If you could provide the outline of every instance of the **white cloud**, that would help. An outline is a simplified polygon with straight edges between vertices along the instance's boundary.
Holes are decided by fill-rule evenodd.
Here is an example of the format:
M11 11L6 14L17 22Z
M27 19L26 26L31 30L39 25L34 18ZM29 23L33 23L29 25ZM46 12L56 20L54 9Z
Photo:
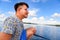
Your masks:
M43 21L45 20L44 16L39 17L40 20Z
M30 19L26 18L28 19L23 19L23 22L31 22Z
M22 21L27 22L35 23L42 24L60 24L60 22L57 21L52 18L48 19L50 20L45 20L47 19L43 17L45 16L42 16L38 18L37 17L33 17L30 19L25 19Z
M36 23L44 23L45 19L43 17L37 18L38 17L33 17L30 19L26 18L28 19L23 19L23 22L27 22Z
M39 19L37 17L33 17L31 20L31 22L38 23L39 23Z
M45 22L45 18L46 17L43 16L39 17L39 22L40 24L44 24Z
M35 22L34 23L38 22L38 18L34 17L33 17L30 19L26 18L28 19L23 19L24 22L33 22L31 23Z
M4 23L3 22L7 17L8 16L4 14L4 13L0 12L1 13L3 14L1 14L0 15L0 24ZM10 11L9 11L5 13L9 13L7 14L9 15L14 15L14 12Z
M11 2L11 0L2 0L0 1L7 2Z
M0 28L2 26L3 22L6 18L5 14L0 14Z
M38 17L33 17L30 19L26 18L28 19L23 19L24 22L28 22L35 23L41 23L42 21L42 24L44 20L43 17L37 18Z
M0 20L1 22L5 20L6 17L5 14L0 14Z
M54 17L60 17L60 13L55 13L51 16Z
M16 13L11 11L10 11L6 12L11 15L14 15Z
M0 22L5 20L7 16L6 15L2 13L1 15L0 13ZM8 13L8 15L14 15L14 12L11 11L9 11L5 13Z
M51 21L49 20L45 23L48 24L57 24L59 22L55 21Z
M48 24L56 24L58 22L52 18L51 18L45 22Z
M33 17L38 15L36 13L40 10L38 9L31 9L33 10L29 10L29 14L27 15L31 17L32 16Z
M54 17L60 17L60 14L59 13L55 13L51 16L54 18L50 18L47 20L48 19L43 16L40 16L38 19L36 14L39 10L36 11L36 9L32 10L30 10L30 15L29 13L30 18L31 16L35 16L30 19L28 18L23 20L24 22L27 21L25 22L30 22L42 24L60 24L60 20L58 23L58 20L55 20ZM33 14L32 15L32 13L33 13Z
M50 21L54 21L54 19L52 18L50 18Z
M32 2L40 2L40 0L32 0Z
M0 24L4 23L3 22L7 17L7 15L6 15L2 13L1 15L0 13ZM8 15L14 15L14 12L10 11L9 11L5 13L8 13Z
M33 2L43 2L44 3L48 1L49 0L30 0Z

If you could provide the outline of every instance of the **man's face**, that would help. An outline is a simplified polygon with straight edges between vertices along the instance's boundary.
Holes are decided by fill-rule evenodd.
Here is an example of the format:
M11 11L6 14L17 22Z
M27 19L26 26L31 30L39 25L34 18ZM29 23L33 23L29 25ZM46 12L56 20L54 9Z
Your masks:
M21 15L25 18L29 17L28 16L28 12L27 7L26 5L23 5L20 10L20 15Z

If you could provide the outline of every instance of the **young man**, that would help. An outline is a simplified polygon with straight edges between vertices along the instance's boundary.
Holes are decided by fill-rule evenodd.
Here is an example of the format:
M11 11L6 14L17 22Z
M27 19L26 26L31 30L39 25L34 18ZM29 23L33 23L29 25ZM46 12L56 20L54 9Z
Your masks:
M16 3L14 7L16 12L16 14L7 18L4 22L3 27L3 28L0 33L0 40L21 40L22 33L24 29L23 23L22 20L23 19L28 17L28 10L27 9L29 8L28 4L24 2L19 2L21 3ZM26 28L26 33L25 33L27 37L27 40L31 38L34 33L35 35L36 29L32 27L27 29Z

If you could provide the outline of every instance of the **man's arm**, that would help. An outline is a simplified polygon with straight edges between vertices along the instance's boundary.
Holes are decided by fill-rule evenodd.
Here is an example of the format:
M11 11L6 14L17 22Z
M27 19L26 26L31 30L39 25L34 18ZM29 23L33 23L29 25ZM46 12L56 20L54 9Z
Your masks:
M0 32L0 40L10 40L12 35L13 34L7 34L3 32Z

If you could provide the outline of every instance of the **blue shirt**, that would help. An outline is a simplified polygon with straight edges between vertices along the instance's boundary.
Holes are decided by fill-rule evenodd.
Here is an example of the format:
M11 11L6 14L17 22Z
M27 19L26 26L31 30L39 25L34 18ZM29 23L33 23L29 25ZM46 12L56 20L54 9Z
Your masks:
M23 30L20 38L22 39L19 40L27 40L26 34L26 30Z

